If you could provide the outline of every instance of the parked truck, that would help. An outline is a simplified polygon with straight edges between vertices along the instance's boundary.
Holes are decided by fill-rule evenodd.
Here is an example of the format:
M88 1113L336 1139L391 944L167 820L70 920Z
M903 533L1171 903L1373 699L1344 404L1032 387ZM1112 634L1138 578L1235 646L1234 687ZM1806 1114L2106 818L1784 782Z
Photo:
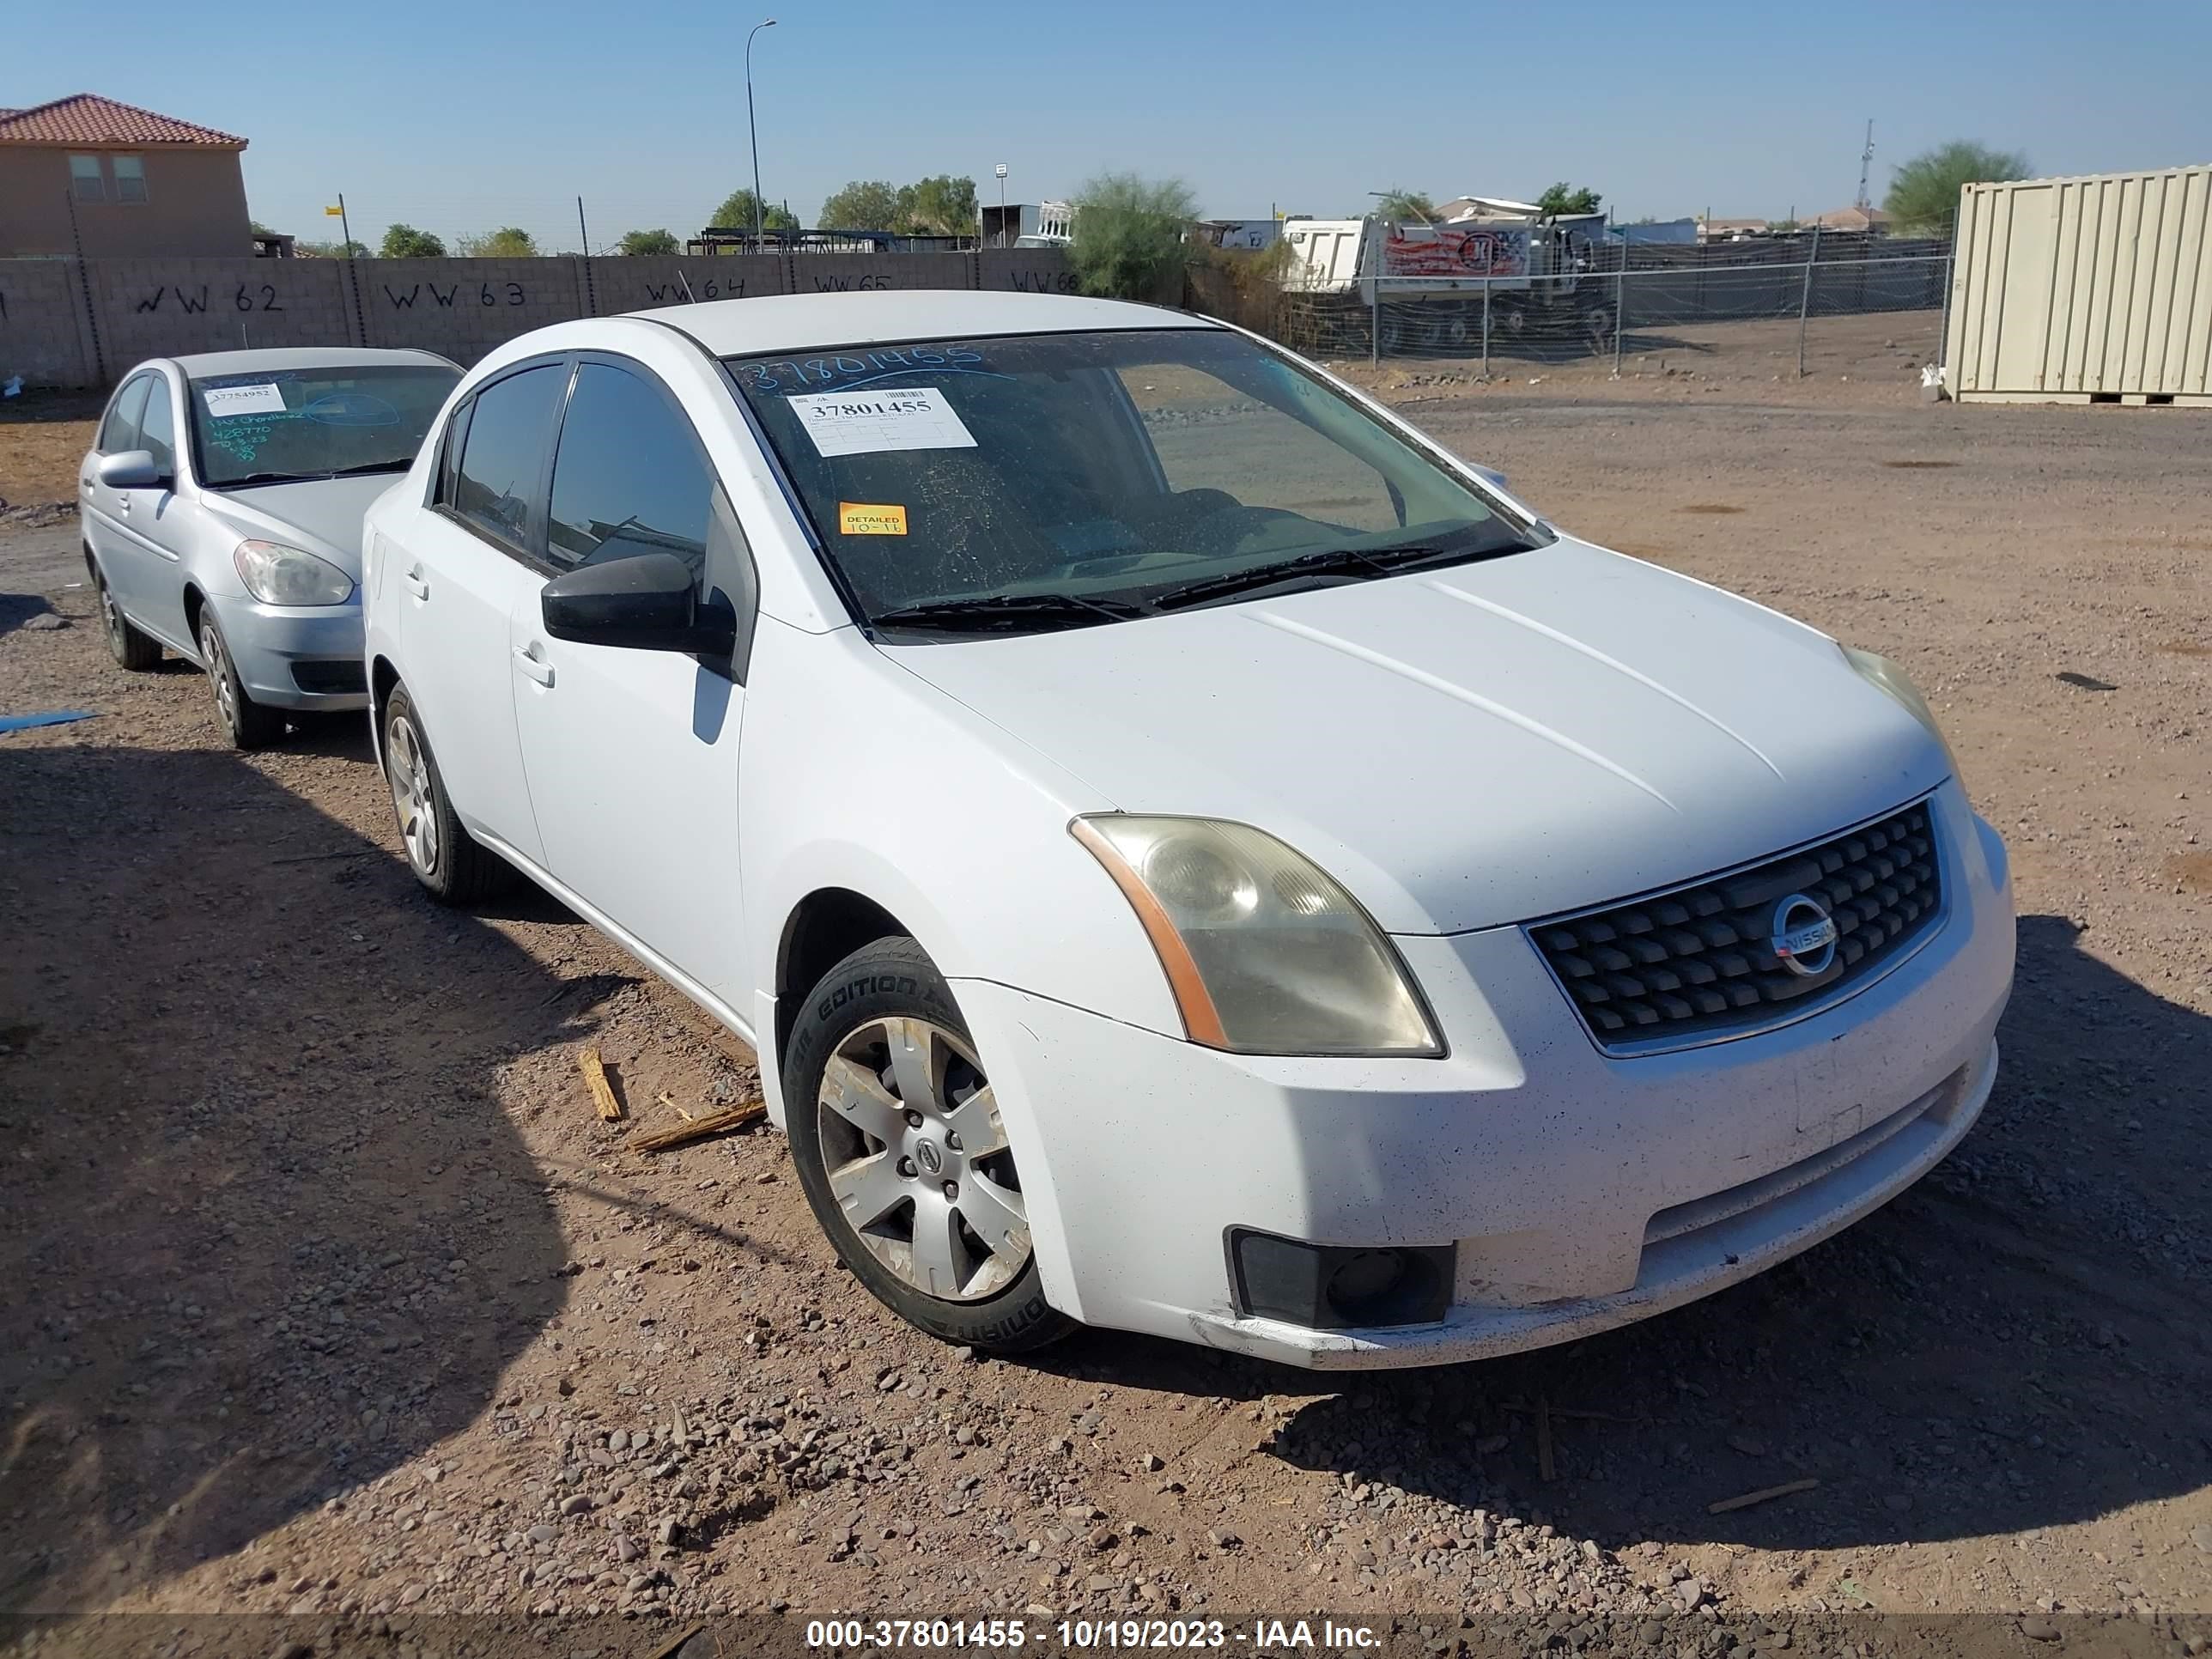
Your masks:
M1364 339L1366 317L1376 320L1383 352L1463 349L1481 343L1486 304L1491 338L1506 349L1516 342L1552 341L1595 351L1610 349L1615 325L1615 285L1595 269L1603 236L1601 219L1468 220L1437 223L1395 222L1371 216L1363 219L1293 221L1284 228L1292 257L1285 287L1315 324L1317 343L1357 331Z

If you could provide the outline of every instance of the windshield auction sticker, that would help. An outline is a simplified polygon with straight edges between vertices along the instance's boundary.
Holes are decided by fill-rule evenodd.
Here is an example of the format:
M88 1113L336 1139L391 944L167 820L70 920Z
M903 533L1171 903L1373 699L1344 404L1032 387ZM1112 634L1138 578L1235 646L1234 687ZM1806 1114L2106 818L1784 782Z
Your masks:
M287 410L281 388L272 382L202 388L201 395L209 416L218 419L252 414L283 414Z
M885 535L903 537L908 534L907 509L903 505L854 503L841 501L838 505L840 531L844 535Z
M860 391L793 395L786 401L797 414L819 453L825 457L903 451L976 447L975 439L937 387L916 387L880 392Z

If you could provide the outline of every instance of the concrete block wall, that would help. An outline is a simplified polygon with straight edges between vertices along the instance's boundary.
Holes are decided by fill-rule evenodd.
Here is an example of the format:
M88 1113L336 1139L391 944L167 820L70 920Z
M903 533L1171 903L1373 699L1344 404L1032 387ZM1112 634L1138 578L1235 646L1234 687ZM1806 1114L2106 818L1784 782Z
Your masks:
M1050 249L940 254L765 254L691 258L373 260L175 259L0 260L0 380L20 373L32 385L106 386L143 359L251 346L417 346L437 351L466 366L514 336L556 322L684 302L686 284L695 302L773 295L928 289L1065 293L1076 291L1063 255Z
M788 291L788 263L781 253L690 258L658 256L595 258L589 261L588 279L596 315L609 315L672 305L782 294Z
M981 274L978 286L986 290L1073 295L1081 291L1064 252L1053 248L1017 249L985 249L980 253Z
M978 286L976 257L974 253L819 253L790 255L790 292L806 295L890 289L973 289Z
M365 344L376 347L415 346L439 352L465 367L517 334L588 314L583 261L571 257L501 259L364 260L354 262Z
M94 320L105 373L111 380L145 358L251 347L350 345L356 343L343 266L335 262L246 258L87 260Z
M95 384L99 378L79 287L80 268L75 260L13 259L0 262L0 382L18 375L32 386L80 386Z

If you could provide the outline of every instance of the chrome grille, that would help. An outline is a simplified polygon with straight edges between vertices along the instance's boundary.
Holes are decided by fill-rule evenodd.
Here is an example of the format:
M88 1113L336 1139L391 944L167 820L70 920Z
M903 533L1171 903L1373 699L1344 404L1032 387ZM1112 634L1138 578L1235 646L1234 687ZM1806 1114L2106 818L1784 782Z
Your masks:
M1869 977L1925 933L1941 910L1941 877L1929 806L1925 800L1870 825L1733 873L1581 915L1534 924L1528 931L1596 1040L1608 1048L1699 1040L1774 1022ZM1826 907L1838 930L1832 959L1817 974L1794 971L1772 946L1778 905L1801 893Z

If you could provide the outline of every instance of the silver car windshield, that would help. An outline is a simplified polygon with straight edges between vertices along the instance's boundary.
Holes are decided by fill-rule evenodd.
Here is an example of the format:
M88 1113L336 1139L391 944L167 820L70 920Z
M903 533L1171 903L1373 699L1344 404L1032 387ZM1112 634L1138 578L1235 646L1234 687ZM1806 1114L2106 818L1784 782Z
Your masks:
M1162 329L934 341L733 360L727 364L802 498L836 573L867 620L890 629L998 633L1088 625L1290 587L1371 579L1420 563L1455 562L1526 550L1550 538L1292 361L1225 330Z
M321 478L342 474L404 470L411 463L433 419L459 380L459 370L445 364L422 363L250 372L191 379L189 402L195 468L201 483L216 488Z

